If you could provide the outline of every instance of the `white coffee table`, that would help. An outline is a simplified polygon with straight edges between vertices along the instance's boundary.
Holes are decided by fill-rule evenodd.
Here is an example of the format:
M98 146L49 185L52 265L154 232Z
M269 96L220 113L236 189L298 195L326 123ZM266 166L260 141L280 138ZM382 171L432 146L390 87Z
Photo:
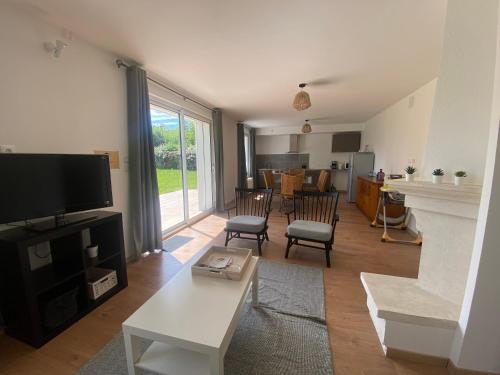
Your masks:
M258 286L257 257L252 257L241 281L234 281L191 274L190 264L185 267L123 323L123 329L128 371L129 375L138 374L145 370L161 374L176 375L194 375L201 374L222 375L224 371L224 357L239 320L240 315L251 286L253 306L258 305ZM153 344L141 356L141 338L153 340Z

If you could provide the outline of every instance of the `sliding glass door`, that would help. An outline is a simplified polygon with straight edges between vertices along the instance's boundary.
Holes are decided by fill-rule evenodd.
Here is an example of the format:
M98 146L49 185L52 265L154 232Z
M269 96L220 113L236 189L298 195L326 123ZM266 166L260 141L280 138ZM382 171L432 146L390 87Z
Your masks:
M211 125L208 120L185 114L182 109L175 110L159 106L151 106L151 117L153 129L153 138L155 149L155 159L157 170L162 222L162 231L168 232L213 208L211 133Z
M188 174L188 206L189 216L193 217L213 207L212 174L211 149L210 124L186 115L184 118L184 125L186 137L186 154ZM191 177L188 172L192 172Z

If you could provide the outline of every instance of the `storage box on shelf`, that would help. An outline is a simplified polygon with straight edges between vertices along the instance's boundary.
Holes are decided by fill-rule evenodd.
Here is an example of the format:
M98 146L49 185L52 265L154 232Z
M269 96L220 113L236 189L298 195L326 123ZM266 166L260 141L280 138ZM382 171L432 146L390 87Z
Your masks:
M117 276L116 271L112 269L96 268L90 268L88 271L88 289L89 297L93 300L97 300L114 287L118 284Z

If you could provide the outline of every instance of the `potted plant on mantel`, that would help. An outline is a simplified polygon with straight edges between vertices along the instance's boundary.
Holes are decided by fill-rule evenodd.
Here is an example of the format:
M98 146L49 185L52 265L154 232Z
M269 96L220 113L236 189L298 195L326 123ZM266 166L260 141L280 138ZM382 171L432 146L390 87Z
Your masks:
M455 186L459 186L463 185L466 179L467 175L468 174L464 171L456 171L454 174L454 180Z
M412 182L414 181L415 171L416 173L416 168L410 165L405 168L405 177L407 182Z
M432 181L434 184L438 184L442 183L444 172L442 169L438 168L436 169L434 169L432 173Z

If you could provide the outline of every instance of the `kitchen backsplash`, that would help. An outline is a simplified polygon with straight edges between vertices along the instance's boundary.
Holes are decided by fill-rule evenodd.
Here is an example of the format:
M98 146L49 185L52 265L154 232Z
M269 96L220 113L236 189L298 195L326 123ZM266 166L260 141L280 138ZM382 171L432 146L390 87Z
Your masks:
M305 165L307 169L309 166L309 154L285 153L287 154L256 154L256 165L257 169L281 169L296 168L300 168Z

